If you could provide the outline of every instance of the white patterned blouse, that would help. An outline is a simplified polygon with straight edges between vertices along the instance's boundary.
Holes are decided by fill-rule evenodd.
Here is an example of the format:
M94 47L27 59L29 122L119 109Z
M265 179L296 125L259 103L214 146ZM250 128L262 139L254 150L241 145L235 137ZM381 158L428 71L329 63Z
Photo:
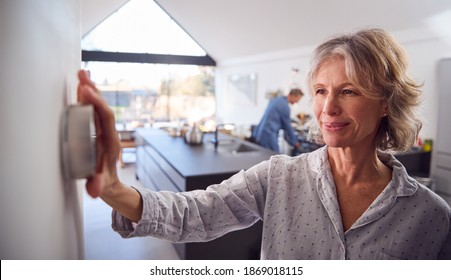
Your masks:
M384 153L378 153L378 158L393 170L392 180L351 228L344 233L334 183L327 157L327 146L313 152L295 157L279 155L236 174L229 179L203 190L177 193L167 192L154 192L147 189L137 188L143 198L143 211L141 220L136 225L113 210L113 229L125 237L141 236L148 235L176 242L208 241L233 231L248 227L259 220L263 220L261 259L451 259L451 209L445 201L433 192L410 177L401 163L391 155Z

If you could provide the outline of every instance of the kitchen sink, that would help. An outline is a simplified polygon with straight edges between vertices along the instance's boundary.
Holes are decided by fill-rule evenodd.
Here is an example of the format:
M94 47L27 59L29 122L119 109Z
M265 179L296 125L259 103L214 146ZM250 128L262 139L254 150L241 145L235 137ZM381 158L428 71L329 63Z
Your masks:
M259 150L258 148L254 147L253 146L238 142L230 142L232 143L227 143L221 144L217 147L217 151L223 153L229 153L234 154L239 153L250 152L254 152Z

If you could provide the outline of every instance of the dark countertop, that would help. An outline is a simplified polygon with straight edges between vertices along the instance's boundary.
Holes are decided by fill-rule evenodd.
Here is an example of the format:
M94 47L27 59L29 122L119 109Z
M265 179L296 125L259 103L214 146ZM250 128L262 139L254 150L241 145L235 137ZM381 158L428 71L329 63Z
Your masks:
M203 140L203 144L197 145L190 145L185 143L183 138L170 136L165 131L158 129L141 128L136 131L139 138L143 138L146 143L151 146L179 172L185 178L189 177L220 174L226 174L235 173L243 169L247 169L256 164L268 159L276 153L249 142L223 134L219 135L219 148L224 147L232 143L243 143L257 150L255 151L235 153L219 152L215 151L214 146L210 141L214 135L210 133L205 134Z
M400 152L394 153L394 156L403 164L407 171L410 176L423 177L430 177L431 155L431 151L423 151L417 148L413 148L409 151L405 152Z

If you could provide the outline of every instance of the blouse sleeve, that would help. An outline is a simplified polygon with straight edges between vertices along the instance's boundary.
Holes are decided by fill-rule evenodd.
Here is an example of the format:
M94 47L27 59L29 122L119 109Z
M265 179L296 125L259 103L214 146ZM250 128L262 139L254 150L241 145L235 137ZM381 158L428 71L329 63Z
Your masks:
M443 245L438 257L439 257L439 259L451 260L451 210L449 211L448 212L449 216L448 217L448 234L445 241L444 240L444 245Z
M219 184L209 186L206 190L198 190L177 193L165 191L156 192L143 188L136 188L143 198L143 213L140 221L136 225L116 211L112 212L112 226L122 237L151 236L168 240L174 242L189 242L208 241L219 237L229 232L244 228L249 227L259 220L263 214L267 184L268 160L245 171L241 171Z

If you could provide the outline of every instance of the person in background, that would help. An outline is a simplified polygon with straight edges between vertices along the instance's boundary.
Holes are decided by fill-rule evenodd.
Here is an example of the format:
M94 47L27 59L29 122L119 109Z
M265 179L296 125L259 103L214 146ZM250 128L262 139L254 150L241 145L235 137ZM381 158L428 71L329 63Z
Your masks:
M278 143L279 133L280 129L284 131L284 137L288 143L296 149L300 147L296 134L291 126L290 109L289 104L295 104L300 101L304 94L299 88L290 89L288 96L282 96L274 98L270 101L259 124L252 132L252 140L263 147L267 148L279 153L280 151Z
M406 55L401 47L391 35L382 29L364 29L354 33L335 36L315 48L307 81L312 98L313 111L316 121L311 130L313 138L326 145L312 152L293 157L279 154L206 189L187 192L155 192L145 188L137 188L125 185L118 177L116 163L120 145L115 126L114 115L84 71L79 72L78 96L81 103L94 105L97 122L98 166L96 175L86 180L87 191L92 197L100 197L113 208L112 227L123 237L152 236L176 242L202 242L214 239L233 231L248 227L262 219L261 259L451 259L451 208L441 197L409 176L405 168L389 151L407 151L415 142L422 124L415 113L421 97L420 86L409 77Z

